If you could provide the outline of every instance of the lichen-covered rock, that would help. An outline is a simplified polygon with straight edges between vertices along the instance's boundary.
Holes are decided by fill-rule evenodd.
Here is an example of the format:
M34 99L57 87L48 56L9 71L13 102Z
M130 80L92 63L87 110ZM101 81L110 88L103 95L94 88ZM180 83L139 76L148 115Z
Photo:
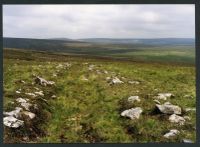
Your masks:
M3 118L3 122L5 126L13 128L17 128L24 125L24 121L18 119L12 116L8 116Z
M133 108L123 111L121 114L121 116L130 118L130 119L134 120L135 119L139 119L141 113L143 112L141 108L139 107L135 107L137 108Z
M127 101L132 103L136 101L139 102L141 101L139 97L140 96L131 96L127 99L129 100Z
M175 105L170 104L172 103L167 102L162 105L156 104L156 106L160 112L164 113L165 114L176 114L180 115L182 112L180 107Z
M170 138L175 136L179 134L181 132L175 129L171 129L173 130L169 130L171 131L167 133L163 136L166 138Z
M185 121L186 120L182 117L175 114L173 114L169 117L169 121L173 123L176 123L180 125L184 125Z

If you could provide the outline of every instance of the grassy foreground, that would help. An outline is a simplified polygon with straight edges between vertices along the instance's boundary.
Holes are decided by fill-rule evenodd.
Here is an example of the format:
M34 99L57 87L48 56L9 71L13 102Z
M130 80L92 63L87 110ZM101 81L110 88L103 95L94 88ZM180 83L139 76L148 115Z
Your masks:
M154 113L155 107L154 97L157 93L168 92L173 93L176 97L168 99L168 101L183 108L195 108L196 99L195 90L195 70L194 66L176 65L153 63L142 63L123 61L115 61L103 59L97 59L69 56L35 52L14 51L10 50L4 50L4 62L3 66L4 70L4 111L12 110L16 104L12 104L16 98L25 96L20 94L16 94L15 91L21 88L25 92L34 92L34 87L38 88L44 91L46 103L35 100L41 108L37 116L37 120L32 128L36 129L34 137L27 128L13 129L4 128L4 142L24 142L47 143L74 143L78 142L85 143L101 142L110 143L128 143L159 142L180 142L185 138L195 141L196 137L196 116L195 112L184 112L184 115L191 117L191 120L186 121L185 125L181 126L169 122L167 115ZM134 121L120 116L122 111L134 107L141 107L143 112L139 119ZM34 74L49 80L55 81L55 86L51 87L45 87L34 85ZM106 81L106 77L116 76L126 82L122 84L111 85ZM163 135L173 129L178 129L181 133L177 136L171 139L164 138ZM133 95L139 95L142 101L131 104L127 102L127 98ZM130 84L126 81L136 81L140 81L139 85ZM28 137L28 141L23 141L24 133ZM90 65L94 65L94 69L90 71L88 68ZM72 67L65 67L66 63L70 63ZM55 93L56 99L49 98ZM24 84L15 81L24 80ZM186 95L190 95L190 98L184 97Z

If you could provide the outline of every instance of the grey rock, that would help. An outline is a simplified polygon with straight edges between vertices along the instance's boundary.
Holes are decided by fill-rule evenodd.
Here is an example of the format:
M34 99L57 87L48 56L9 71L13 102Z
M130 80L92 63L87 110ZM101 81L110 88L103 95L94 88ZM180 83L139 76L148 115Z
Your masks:
M131 96L127 99L129 100L127 101L132 103L136 101L139 102L141 101L139 97L140 96Z
M50 81L48 81L38 76L37 76L35 80L35 83L43 86L54 85L55 83L56 82Z
M143 112L141 108L139 107L135 107L137 108L133 108L123 111L121 114L121 116L130 118L130 119L134 120L135 119L139 119L141 113Z
M169 117L169 121L173 123L176 123L180 125L184 125L185 123L185 119L182 117L175 114L173 114Z
M17 118L20 117L20 113L23 109L19 107L16 107L15 110L8 112L3 112L3 115L8 116L12 116Z
M194 143L192 140L188 139L183 139L182 142L185 143Z
M174 95L170 93L160 93L154 98L162 100L167 100L167 98L174 97Z
M172 103L167 102L162 105L156 104L156 106L159 110L161 112L165 114L178 114L178 115L182 113L181 108L178 106L170 104Z
M171 131L167 133L163 136L166 138L170 138L175 136L179 134L181 132L177 131L179 130L173 129L171 130L169 130Z
M40 96L44 96L44 95L43 91L38 91L40 92L34 92L35 94Z
M16 101L20 103L25 103L30 100L22 98L17 98Z
M36 115L33 113L28 111L24 111L21 113L27 116L31 119L35 118Z
M24 121L18 119L12 116L8 116L3 118L3 122L5 126L13 128L17 128L24 125Z
M25 110L30 111L30 106L31 108L32 104L27 102L23 103L25 102L22 102L21 105Z
M119 79L120 78L115 77L111 80L111 84L120 84L125 83Z
M136 84L136 85L141 83L138 81L128 81L129 84Z
M152 100L157 104L162 104L157 100Z

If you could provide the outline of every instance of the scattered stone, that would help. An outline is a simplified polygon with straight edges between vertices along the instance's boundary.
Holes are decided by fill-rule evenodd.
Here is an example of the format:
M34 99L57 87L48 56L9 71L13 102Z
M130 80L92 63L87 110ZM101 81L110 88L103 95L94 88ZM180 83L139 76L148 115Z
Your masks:
M63 68L63 65L62 64L58 64L60 65L56 66L57 70L59 68Z
M35 110L38 110L38 105L36 104L34 104L33 107Z
M95 65L91 64L90 66L89 64L88 70L91 71L94 69Z
M106 80L109 81L111 80L111 77L106 77Z
M173 130L169 130L171 131L167 133L163 136L166 138L174 137L175 136L179 134L180 132L177 130L175 129L171 129Z
M84 75L81 79L84 81L89 81L89 79L87 79Z
M26 103L28 100L29 99L17 98L16 101L20 103Z
M103 70L104 74L108 74L108 71L104 70L104 72Z
M56 98L56 95L52 95L51 98L54 98L52 99Z
M25 108L25 110L30 111L30 107L33 105L27 102L23 103L25 102L21 103L21 106Z
M111 84L120 84L125 83L118 78L116 77L112 79Z
M53 74L53 77L57 77L57 74Z
M44 96L44 95L43 91L38 91L40 92L34 92L35 94L40 96Z
M174 95L170 93L160 93L155 97L158 99L163 100L167 100L167 98L175 97L174 96Z
M154 99L153 101L157 104L161 104L159 101Z
M182 113L181 110L182 109L178 106L170 104L172 103L167 102L162 105L156 104L156 106L159 110L161 112L165 114L178 114L178 115Z
M41 90L39 88L35 87L33 88L36 90Z
M185 143L194 143L192 140L188 139L183 139L182 142Z
M196 108L186 108L185 111L188 112L192 111L196 111Z
M37 96L36 94L32 93L25 93L25 94L34 98Z
M21 92L17 90L16 93L18 94L22 93Z
M176 123L180 125L184 125L185 121L186 120L182 117L175 114L173 114L169 117L169 121L173 123Z
M35 83L43 86L54 85L55 83L56 82L50 81L48 81L38 76L37 76L35 80Z
M17 118L20 117L20 113L22 110L22 108L18 107L16 107L15 110L8 112L3 112L3 115L8 116L12 116Z
M21 113L27 116L31 119L35 118L36 115L33 113L28 111L24 111Z
M121 116L130 118L130 119L134 120L135 119L139 119L141 112L142 114L142 109L139 107L135 107L137 108L133 108L123 111L121 114Z
M24 125L24 121L17 119L16 118L12 116L7 116L9 117L4 117L3 120L4 125L8 127L15 128L17 128Z
M129 84L140 84L140 82L138 81L128 81Z
M128 98L128 102L134 103L133 102L135 101L140 102L141 101L139 97L140 96L131 96Z

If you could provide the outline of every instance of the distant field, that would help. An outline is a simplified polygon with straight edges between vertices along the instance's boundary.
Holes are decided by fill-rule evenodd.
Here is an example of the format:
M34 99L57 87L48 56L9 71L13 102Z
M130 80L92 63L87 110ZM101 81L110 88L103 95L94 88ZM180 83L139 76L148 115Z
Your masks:
M190 139L195 142L196 140L196 111L185 112L185 108L196 108L195 81L195 68L194 64L188 64L194 62L194 50L185 50L181 49L164 51L151 49L142 51L117 53L109 53L113 57L132 57L140 58L142 62L136 62L111 58L102 58L94 56L80 56L61 53L56 53L22 50L4 49L3 68L3 96L3 111L11 111L19 104L13 103L18 97L27 98L32 102L38 105L39 110L31 110L36 114L36 118L30 121L26 121L24 126L18 129L10 129L4 126L4 142L9 143L101 143L129 143L162 142L182 142L183 139ZM169 122L169 115L158 113L155 110L154 96L163 92L169 92L174 94L175 98L168 98L167 101L182 108L183 112L182 116L188 116L191 118L182 126ZM139 119L134 121L120 116L120 112L133 107L141 107L143 111ZM55 86L42 86L34 83L35 74L44 78L55 82ZM181 133L173 138L167 139L162 136L172 129L178 129ZM117 77L125 82L122 84L110 85L106 79L108 77ZM24 93L34 93L37 89L44 92L44 96L35 98L27 95ZM128 103L127 98L133 95L138 95L142 101L133 103ZM138 85L128 83L128 81L140 81ZM92 70L88 70L91 65L95 66ZM151 62L151 60L155 60L159 62ZM20 89L21 93L15 93ZM160 100L161 104L166 101ZM56 95L56 97L52 98L52 95ZM90 55L99 55L90 53ZM178 62L182 64L174 64ZM187 62L187 65L182 63ZM189 95L189 98L184 96ZM166 62L170 61L168 65ZM24 83L20 82L22 79Z
M21 49L28 50L43 51L55 53L71 54L82 55L92 56L105 57L120 58L137 61L152 62L163 62L176 63L180 63L195 64L195 53L194 40L188 39L157 39L153 40L149 39L142 39L139 41L144 41L144 43L134 43L129 40L124 40L94 39L87 39L82 41L72 40L68 41L62 40L28 39L4 38L4 48ZM90 42L82 42L84 41L92 41Z

